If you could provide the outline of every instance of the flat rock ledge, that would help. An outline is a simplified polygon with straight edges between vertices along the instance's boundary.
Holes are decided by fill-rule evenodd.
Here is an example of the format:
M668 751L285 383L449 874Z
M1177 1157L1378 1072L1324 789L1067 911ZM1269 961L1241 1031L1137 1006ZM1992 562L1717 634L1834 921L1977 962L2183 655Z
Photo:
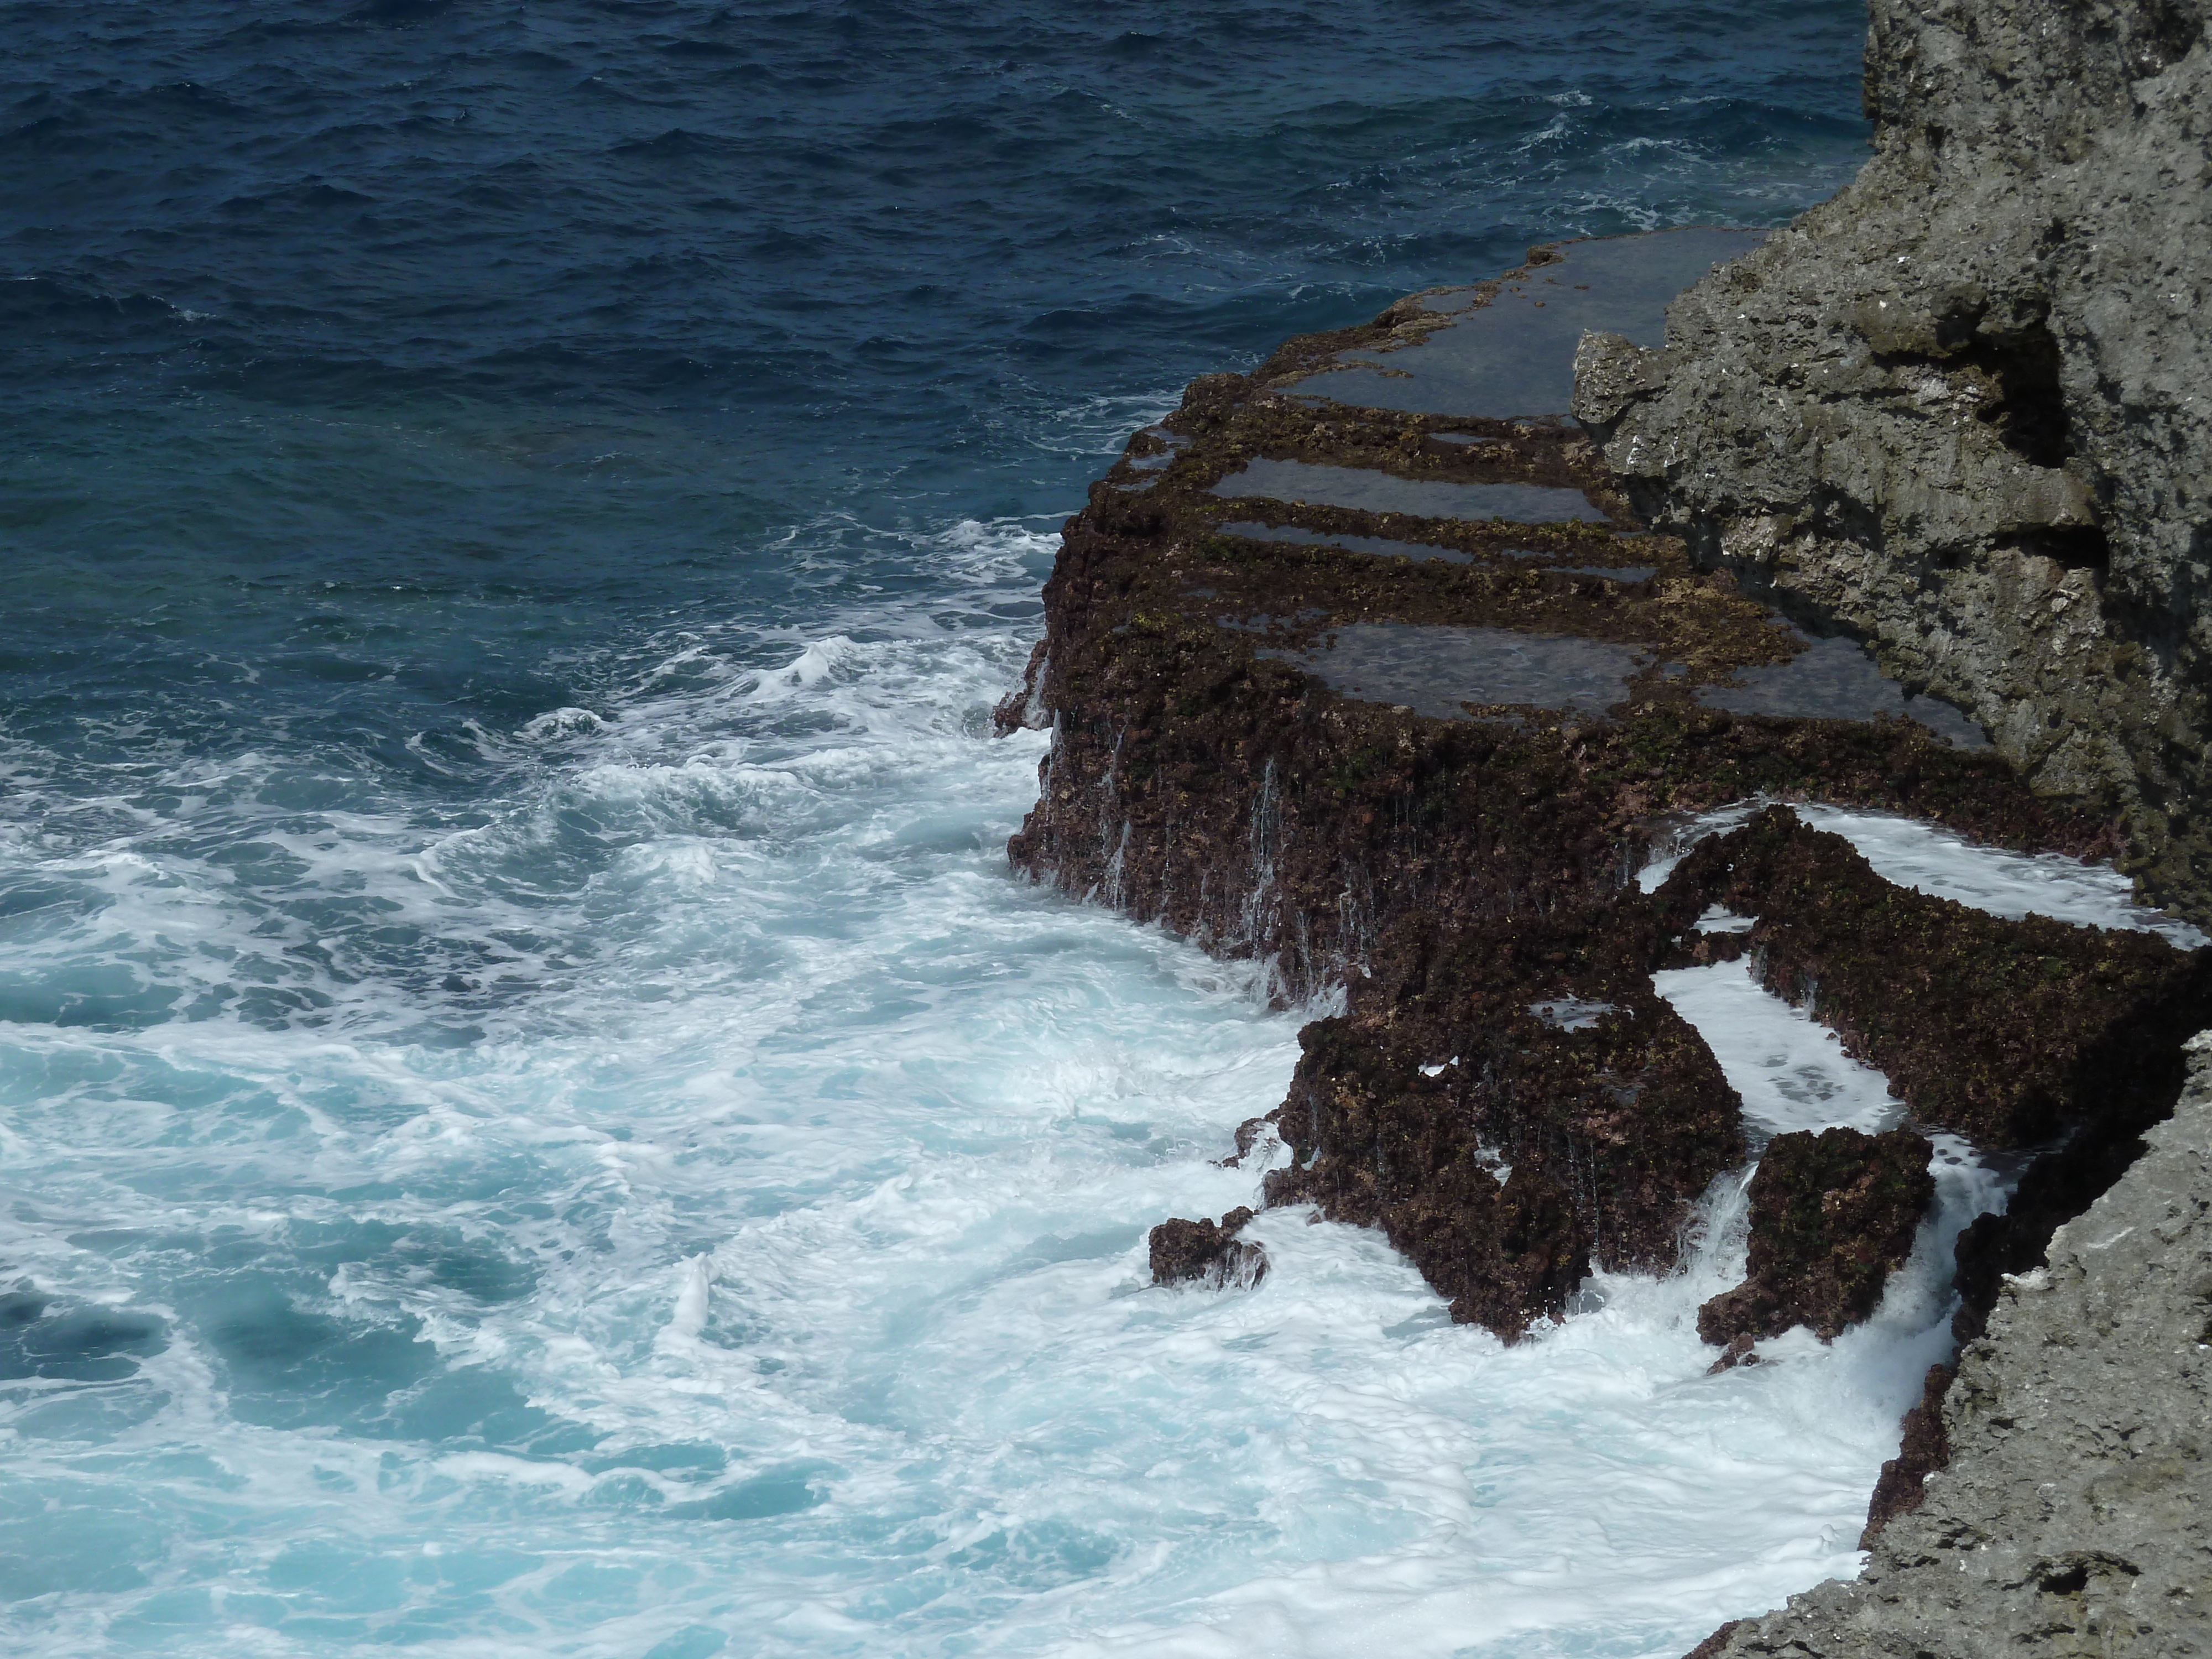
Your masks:
M1824 1583L1767 1616L1737 1622L1697 1650L1703 1659L1996 1659L1996 1656L2090 1654L2181 1659L2212 1654L2212 1031L2192 1040L2191 1078L2173 1115L2143 1135L2147 1152L2081 1215L2061 1226L2048 1243L2047 1265L2004 1281L1982 1338L1966 1347L1941 1412L1949 1467L1927 1479L1920 1507L1882 1528L1859 1581Z

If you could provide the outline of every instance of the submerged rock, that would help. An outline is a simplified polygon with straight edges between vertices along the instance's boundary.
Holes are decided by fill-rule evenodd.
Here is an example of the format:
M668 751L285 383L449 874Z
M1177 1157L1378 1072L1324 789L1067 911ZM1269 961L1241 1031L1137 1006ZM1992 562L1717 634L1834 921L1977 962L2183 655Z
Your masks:
M1247 1206L1228 1212L1218 1224L1210 1218L1195 1221L1175 1218L1152 1227L1149 1237L1149 1259L1152 1282L1159 1286L1196 1280L1215 1288L1250 1289L1264 1278L1267 1269L1267 1253L1257 1244L1234 1237L1253 1218L1254 1212Z
M1904 1128L1875 1134L1840 1127L1778 1135L1765 1149L1751 1183L1748 1274L1746 1283L1705 1303L1698 1317L1700 1337L1716 1346L1773 1336L1802 1323L1826 1341L1875 1311L1891 1273L1905 1261L1935 1189L1926 1140Z

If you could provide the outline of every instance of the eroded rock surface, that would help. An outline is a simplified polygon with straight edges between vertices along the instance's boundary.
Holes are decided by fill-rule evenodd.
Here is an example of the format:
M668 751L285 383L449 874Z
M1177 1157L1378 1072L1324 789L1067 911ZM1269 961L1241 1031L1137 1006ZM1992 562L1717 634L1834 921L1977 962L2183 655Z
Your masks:
M1872 1135L1845 1127L1778 1135L1765 1148L1752 1182L1747 1278L1743 1285L1711 1299L1699 1310L1698 1333L1708 1342L1726 1346L1740 1337L1765 1339L1802 1324L1826 1341L1875 1311L1892 1272L1906 1260L1935 1189L1924 1139L1904 1128Z
M1929 1480L1918 1510L1889 1519L1858 1582L1824 1583L1765 1617L1740 1622L1699 1652L1736 1659L1907 1659L2087 1654L2180 1659L2212 1653L2212 1485L2205 1479L2212 1435L2212 1033L2195 1040L2192 1073L2177 1110L2143 1137L2148 1150L2108 1190L2050 1239L2047 1266L2003 1283L1983 1338L1966 1346L1942 1408L1949 1467Z
M1464 1319L1513 1338L1559 1312L1589 1268L1665 1269L1699 1195L1745 1154L1740 1104L1703 1040L1656 994L1650 975L1663 962L1722 959L1740 945L1676 913L1682 885L1647 896L1633 878L1671 821L1756 796L1880 807L2014 848L2101 854L2118 844L2109 813L2040 796L1954 711L1917 703L1838 639L1816 639L1721 572L1699 572L1680 538L1644 531L1593 447L1553 413L1502 414L1488 399L1497 377L1425 380L1419 409L1351 406L1328 393L1367 382L1330 364L1421 352L1560 267L1556 251L1534 250L1528 269L1449 301L1396 306L1366 327L1291 341L1252 375L1202 376L1174 415L1141 433L1068 525L1045 597L1048 633L999 723L1052 731L1037 805L1008 848L1018 869L1267 969L1284 1001L1340 987L1344 1016L1311 1029L1290 1098L1272 1121L1291 1160L1267 1177L1266 1199L1382 1228ZM1634 264L1629 246L1589 265Z
M1153 1284L1163 1285L1196 1281L1218 1289L1227 1287L1249 1288L1258 1284L1267 1273L1267 1261L1264 1249L1256 1243L1240 1240L1235 1236L1253 1218L1253 1210L1241 1206L1226 1213L1217 1224L1210 1217L1195 1221L1176 1217L1152 1227L1149 1236L1149 1263Z
M2161 1114L2181 1085L2181 1044L2212 1012L2212 953L2181 951L2155 934L2077 927L2033 915L2009 920L1888 883L1841 836L1810 829L1783 806L1696 848L1671 874L1660 896L1679 927L1713 904L1759 919L1745 939L1765 984L1835 1029L1848 1051L1881 1072L1921 1123L1959 1132L1983 1148L2026 1147L2098 1121L2123 1121L2129 1137Z
M1965 707L2040 789L2115 799L2125 811L2133 860L2161 895L2200 917L2212 910L2212 68L2204 0L2055 5L2039 0L1873 0L1866 74L1878 153L1852 185L1676 301L1661 349L1594 333L1581 353L1577 413L1594 428L1637 508L1687 540L1696 562L1875 642L1886 667Z

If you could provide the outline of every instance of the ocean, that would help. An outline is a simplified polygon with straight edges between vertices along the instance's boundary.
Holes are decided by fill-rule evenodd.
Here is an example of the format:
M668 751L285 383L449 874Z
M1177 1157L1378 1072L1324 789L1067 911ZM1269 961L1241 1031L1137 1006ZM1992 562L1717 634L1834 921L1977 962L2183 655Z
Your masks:
M1235 1124L1280 1102L1307 1010L1270 1007L1258 973L1010 875L1002 846L1033 799L1045 734L988 735L1036 635L1058 525L1123 443L1200 372L1249 367L1287 334L1364 320L1401 293L1499 270L1537 240L1697 223L1777 224L1835 191L1863 160L1857 5L1414 3L806 3L9 0L0 110L0 1631L9 1654L746 1656L1676 1656L1717 1625L1853 1566L1867 1494L1942 1333L1944 1229L1989 1198L1967 1164L1918 1263L1868 1327L1710 1380L1693 1310L1741 1272L1741 1181L1717 1188L1682 1274L1593 1280L1574 1316L1516 1348L1462 1326L1376 1235L1274 1211L1255 1224L1274 1270L1248 1294L1150 1289L1146 1229L1251 1200L1257 1175L1216 1166ZM1819 1027L1782 1020L1730 1064L1753 1110L1868 1089Z

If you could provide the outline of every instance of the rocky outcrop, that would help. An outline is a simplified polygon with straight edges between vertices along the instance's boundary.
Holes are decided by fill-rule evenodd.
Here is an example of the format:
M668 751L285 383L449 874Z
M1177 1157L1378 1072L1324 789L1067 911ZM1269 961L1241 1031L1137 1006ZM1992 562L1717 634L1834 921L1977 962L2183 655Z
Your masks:
M1659 345L1594 333L1578 353L1577 408L1638 512L1684 538L1698 568L1728 573L1809 627L1868 641L1890 671L1966 708L2040 793L2113 805L2125 829L2124 867L2177 909L2212 915L2212 818L2203 811L2212 723L2212 331L2202 325L2212 229L2212 66L2204 0L2055 5L2033 0L1873 0L1866 71L1877 154L1850 187L1676 301ZM1756 871L1824 913L1784 941L1769 924L1794 902L1769 896L1756 951L1768 984L1807 997L1926 1119L2016 1146L2063 1130L2063 1147L2033 1161L2004 1213L1983 1217L1958 1242L1959 1336L1970 1345L1956 1385L1934 1372L1870 1510L1867 1582L1805 1597L1808 1617L1747 1624L1714 1651L1846 1654L2206 1650L2202 1522L2169 1548L2168 1593L2085 1522L2061 1550L2045 1511L1995 1474L1999 1442L2025 1483L2034 1445L2052 1480L2125 1530L2143 1512L2099 1462L2134 1443L2129 1392L2166 1389L2173 1354L2197 1352L2201 1311L2136 1297L2130 1325L2006 1336L2022 1286L2061 1272L2065 1243L2147 1171L2130 1167L2174 1087L2174 1031L2196 1016L2192 993L2149 1015L2118 981L2165 972L2152 955L2086 963L2055 928L2046 984L2034 984L2039 945L2025 933L1986 948L1965 932L1939 966L1845 983L1832 945L1869 963L1936 915L1910 916L1800 840ZM2056 1385L2059 1344L2079 1360L2038 1442L1990 1402Z
M1270 1118L1290 1162L1266 1175L1266 1200L1382 1229L1464 1319L1513 1339L1561 1311L1588 1271L1667 1269L1698 1196L1746 1152L1738 1103L1705 1044L1654 991L1655 968L1725 959L1748 942L1773 984L1894 1074L1916 1111L2008 1145L2109 1119L2112 1079L2136 1102L2168 1078L2203 983L2163 944L1984 917L1900 890L1781 815L1729 842L1744 860L1694 854L1656 896L1633 878L1680 816L1762 796L1884 808L2017 848L2106 854L2118 842L2104 806L2042 797L1954 710L1911 702L1848 646L1838 659L1723 571L1698 571L1683 539L1644 531L1593 447L1560 419L1498 412L1516 383L1484 363L1517 322L1651 283L1633 240L1534 252L1528 269L1472 289L1404 302L1367 327L1289 343L1253 375L1202 376L1172 416L1139 434L1067 526L1046 595L1047 633L999 723L1052 731L1037 805L1008 848L1016 868L1231 955L1257 958L1282 1001L1340 991L1344 1013L1309 1028L1289 1100ZM1978 1239L1990 1261L2040 1247L2031 1221ZM1717 902L1759 921L1747 939L1704 932L1697 918ZM2053 1183L2045 1229L2090 1194ZM1680 272L1686 246L1656 237L1651 269ZM2087 995L2069 1004L2057 982L2078 971ZM1331 402L1354 388L1393 407Z
M1235 1237L1255 1216L1252 1209L1241 1206L1226 1213L1218 1224L1210 1217L1195 1221L1175 1218L1152 1227L1149 1236L1149 1264L1153 1284L1162 1285L1196 1281L1215 1288L1251 1288L1265 1277L1268 1264L1261 1246Z
M2212 1653L2212 1491L2204 1477L2212 1437L2212 1033L2195 1040L2192 1074L2177 1109L2142 1137L2147 1150L2107 1191L2049 1239L2047 1265L2004 1281L1983 1337L1966 1346L1942 1410L1949 1464L1929 1480L1918 1509L1888 1518L1859 1581L1826 1583L1792 1600L1786 1609L1734 1626L1698 1652L1735 1659L1904 1659L2088 1654L2179 1659Z
M2212 953L2185 953L2154 934L2081 928L2038 916L2005 919L1885 881L1843 837L1811 830L1783 806L1696 848L1671 874L1660 896L1674 926L1684 926L1711 903L1759 920L1744 940L1767 988L1811 1010L1841 1036L1847 1050L1883 1073L1921 1124L1956 1131L1985 1149L2027 1147L2063 1133L2077 1139L2106 1121L2122 1123L2129 1138L2164 1112L2182 1082L2181 1045L2212 1008Z
M1892 1272L1909 1257L1917 1227L1935 1192L1924 1139L1904 1128L1872 1135L1846 1127L1778 1135L1765 1148L1751 1184L1747 1275L1745 1283L1708 1301L1700 1310L1697 1328L1705 1341L1726 1347L1742 1336L1757 1340L1804 1324L1826 1341L1874 1312Z
M1596 451L1563 422L1333 403L1316 386L1394 398L1468 373L1464 344L1422 370L1329 371L1346 351L1420 352L1451 337L1423 295L1363 329L1289 344L1254 376L1208 375L1128 450L1069 522L1046 595L1047 633L999 723L1052 732L1037 805L1008 848L1017 869L1232 956L1257 958L1279 1000L1340 994L1342 1012L1309 1025L1288 1099L1237 1131L1234 1159L1265 1153L1264 1200L1383 1231L1462 1319L1515 1340L1562 1312L1589 1270L1668 1268L1699 1196L1748 1151L1740 1103L1704 1042L1655 991L1654 970L1737 957L1887 1073L1913 1117L2035 1156L2010 1206L1960 1237L1959 1336L1978 1338L2006 1285L2039 1265L2051 1233L2112 1184L2179 1087L2181 1038L2212 1018L2212 967L2154 938L1991 916L1899 887L1779 806L1692 850L1652 894L1635 878L1687 815L1760 798L1879 807L2019 849L2106 855L2119 844L2108 798L2067 799L1962 722L1791 627L1770 600L1801 597L1700 560L1699 536L1646 533ZM1711 1311L1723 1365L1754 1360L1753 1334L1801 1322L1831 1335L1874 1307L1927 1201L1923 1143L1905 1135L1780 1138L1753 1208L1751 1281ZM1877 1492L1868 1526L1885 1548L1941 1506L1960 1398L1938 1368ZM1231 1215L1153 1229L1151 1267L1161 1283L1250 1284L1266 1265ZM1548 310L1572 288L1541 288L1557 258L1480 289Z
M1581 353L1577 405L1638 509L1686 539L1700 568L1724 570L1797 616L1874 642L1888 669L1968 708L2039 789L2112 801L2124 815L2132 863L2157 892L2200 917L2212 913L2212 332L2202 322L2212 301L2212 49L2205 45L2206 0L2058 4L2034 0L1874 0L1866 67L1878 152L1850 187L1686 294L1670 310L1663 349L1593 334Z
M1632 880L1668 815L1766 794L1883 806L2017 847L2091 852L2106 845L2106 820L2038 799L1994 752L1954 745L1914 719L1763 715L1716 708L1707 695L1791 662L1808 645L1724 576L1696 576L1680 542L1632 531L1591 452L1559 423L1409 416L1292 397L1266 377L1210 376L1192 386L1181 411L1138 439L1070 523L1046 594L1048 635L1000 723L1050 725L1038 805L1008 848L1016 867L1231 954L1260 958L1285 1000L1341 987L1346 1012L1309 1029L1297 1079L1273 1124L1292 1161L1267 1176L1266 1197L1386 1231L1462 1318L1513 1338L1559 1312L1589 1268L1665 1269L1699 1194L1744 1153L1738 1103L1703 1042L1654 991L1650 975L1691 927ZM1416 488L1415 500L1574 503L1572 517L1407 514L1375 503ZM1403 650L1390 690L1369 696L1341 663L1348 637ZM1268 477L1321 479L1308 500L1234 493L1261 467ZM1452 680L1471 654L1497 690Z

